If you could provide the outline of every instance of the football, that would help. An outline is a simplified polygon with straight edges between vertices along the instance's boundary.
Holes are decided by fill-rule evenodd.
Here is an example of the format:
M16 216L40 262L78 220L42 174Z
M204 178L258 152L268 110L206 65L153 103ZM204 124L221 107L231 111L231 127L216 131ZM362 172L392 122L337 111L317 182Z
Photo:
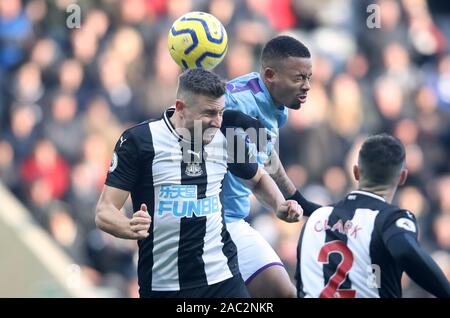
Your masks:
M177 19L173 24L168 35L168 47L171 55L175 62L184 69L195 68L202 68L210 70L217 66L223 59L226 54L228 45L228 39L226 31L223 25L217 18L210 14L203 12L190 12Z

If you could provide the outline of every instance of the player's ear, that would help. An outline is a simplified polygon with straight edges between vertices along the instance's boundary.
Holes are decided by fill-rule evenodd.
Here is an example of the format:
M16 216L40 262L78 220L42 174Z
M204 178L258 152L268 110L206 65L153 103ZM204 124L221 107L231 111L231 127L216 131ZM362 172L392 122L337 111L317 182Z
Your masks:
M359 181L360 179L360 174L358 165L354 165L353 168L353 174L356 181Z
M404 185L406 181L408 174L408 170L405 168L403 168L400 174L400 176L398 184L400 186Z
M175 104L176 112L182 112L185 107L185 102L181 99L176 99Z
M266 81L271 82L274 80L275 76L275 70L273 68L269 67L265 67L263 70L263 77Z

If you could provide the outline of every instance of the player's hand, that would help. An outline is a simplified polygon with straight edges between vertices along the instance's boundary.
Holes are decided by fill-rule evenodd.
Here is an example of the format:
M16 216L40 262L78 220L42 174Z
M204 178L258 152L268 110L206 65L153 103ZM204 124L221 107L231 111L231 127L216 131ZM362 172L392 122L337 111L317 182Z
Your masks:
M149 235L149 230L151 222L151 218L149 214L148 213L146 204L142 203L144 204L141 204L140 210L134 213L133 216L130 221L130 227L132 235L132 238L135 239L139 240L147 238Z
M286 200L288 201L283 202L278 208L276 212L277 217L282 220L289 223L294 223L299 221L303 214L303 210L299 204L295 201L291 200Z

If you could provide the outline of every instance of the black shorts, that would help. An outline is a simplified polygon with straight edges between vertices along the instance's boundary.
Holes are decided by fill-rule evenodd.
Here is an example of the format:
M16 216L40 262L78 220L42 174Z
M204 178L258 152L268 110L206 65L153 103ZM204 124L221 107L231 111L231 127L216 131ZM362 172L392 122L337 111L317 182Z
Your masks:
M221 282L211 285L176 291L153 291L145 294L140 290L140 297L143 298L250 298L250 296L243 280L240 274L239 274Z

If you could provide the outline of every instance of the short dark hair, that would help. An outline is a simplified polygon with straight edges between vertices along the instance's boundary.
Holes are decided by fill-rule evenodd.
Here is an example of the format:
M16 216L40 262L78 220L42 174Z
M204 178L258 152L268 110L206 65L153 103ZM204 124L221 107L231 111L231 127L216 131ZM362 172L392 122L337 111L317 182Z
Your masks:
M226 90L226 85L224 81L222 81L220 77L214 73L200 68L193 69L189 69L182 73L179 77L179 81L177 93L177 97L185 92L200 95L202 95L213 98L218 98L224 95Z
M264 66L267 63L272 60L276 60L291 57L310 58L311 56L309 49L300 41L292 37L288 36L277 36L266 43L262 51L261 57L261 61Z
M400 140L388 134L383 133L368 137L363 144L359 152L358 164L360 171L361 179L365 184L367 186L390 185L394 182L402 169L405 158L405 149Z

